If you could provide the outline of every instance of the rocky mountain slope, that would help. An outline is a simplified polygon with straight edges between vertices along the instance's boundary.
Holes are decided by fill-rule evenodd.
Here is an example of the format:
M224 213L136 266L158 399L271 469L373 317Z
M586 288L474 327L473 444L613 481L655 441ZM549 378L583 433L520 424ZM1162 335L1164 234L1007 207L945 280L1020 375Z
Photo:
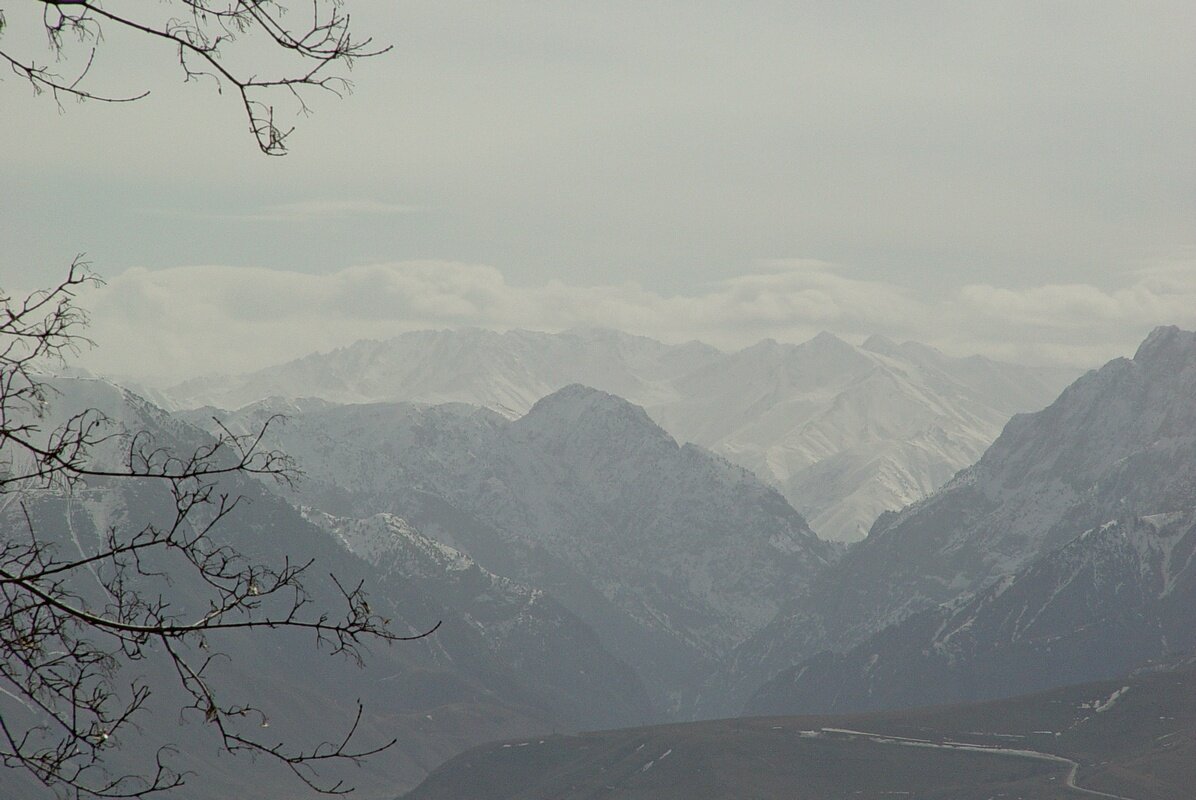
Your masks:
M1113 520L1132 521L1153 515L1185 512L1196 506L1196 352L1196 333L1159 327L1143 343L1132 359L1117 359L1075 381L1047 410L1014 418L980 460L932 496L897 513L881 516L863 541L740 650L720 680L739 686L758 686L777 673L825 649L845 651L885 627L965 593L982 591L1002 576L1013 574L1089 530Z
M938 488L959 469L975 461L1013 413L1041 409L1074 376L1071 371L1014 366L980 358L951 358L918 343L897 344L876 336L857 347L826 333L798 346L768 340L731 354L697 343L669 345L612 331L590 330L548 334L525 331L497 332L472 330L414 332L383 342L368 341L238 377L197 379L170 389L180 408L209 405L233 410L268 397L317 397L343 403L409 401L433 403L462 402L490 408L511 419L524 414L538 399L572 383L583 383L638 403L677 440L698 443L749 469L778 488L823 537L844 540L861 539L880 511L896 510Z
M1007 576L980 593L916 615L873 636L843 655L825 653L781 673L753 695L745 713L840 713L990 699L1067 684L1114 677L1147 660L1164 660L1177 651L1196 650L1196 509L1192 510L1110 522L1086 532L1056 551L1044 555L1016 575Z
M345 735L360 698L366 708L359 727L361 741L378 745L395 737L399 743L385 754L339 773L365 797L384 797L413 784L438 763L469 746L488 739L594 725L613 726L647 719L650 702L634 672L604 649L586 624L544 593L482 569L465 556L426 537L392 516L350 521L310 513L310 521L256 480L237 476L219 489L246 498L212 535L261 563L314 561L306 583L312 602L302 613L339 609L344 601L327 576L332 573L347 587L363 580L375 612L389 618L396 633L415 634L442 623L435 635L417 641L369 645L363 669L314 645L310 636L284 631L213 635L196 657L222 652L204 676L227 697L261 706L269 719L269 738L307 747ZM152 687L151 702L108 757L113 768L145 768L161 743L174 743L173 766L198 773L192 787L179 792L180 797L236 796L266 798L306 796L301 785L260 758L256 764L220 753L209 726L178 712L183 703L168 662L160 655L128 665L115 677L118 687L137 678ZM0 497L0 527L9 536L25 535L27 509L36 534L65 558L93 553L108 527L137 532L150 522L169 521L173 500L151 481L93 479L70 494L46 491ZM58 380L47 429L76 411L95 407L133 431L149 431L154 444L182 454L211 441L206 433L103 381ZM142 589L152 598L159 592L183 618L207 611L206 590L169 561L143 555ZM53 795L24 783L18 770L0 770L0 795L34 798ZM79 596L104 602L87 571L80 571ZM6 700L4 719L14 727L27 711ZM102 446L94 452L101 465L119 454ZM256 718L244 723L259 736Z
M523 690L525 704L542 706L545 717L553 716L562 724L605 727L651 718L649 698L632 669L605 651L592 629L543 591L490 572L465 553L428 537L400 518L384 513L365 519L342 518L307 509L303 516L332 535L350 551L376 567L382 576L374 591L403 608L436 605L443 629L446 621L451 629L467 630L484 644L499 663L516 674L524 687L536 687L534 692Z
M399 514L439 540L466 551L486 567L548 591L596 629L606 647L638 670L662 707L670 704L691 674L711 665L773 617L781 604L838 555L835 547L817 538L781 496L746 471L698 447L678 444L639 408L610 394L573 384L541 400L524 416L511 422L492 412L463 405L421 406L411 404L343 406L294 415L272 441L297 458L310 479L301 492L314 503L358 518L384 512ZM230 426L258 425L277 405L268 403L225 418Z

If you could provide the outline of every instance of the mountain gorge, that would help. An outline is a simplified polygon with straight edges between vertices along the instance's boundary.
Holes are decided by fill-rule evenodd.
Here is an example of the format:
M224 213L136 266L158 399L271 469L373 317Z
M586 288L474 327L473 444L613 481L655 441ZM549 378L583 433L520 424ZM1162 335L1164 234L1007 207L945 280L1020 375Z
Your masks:
M647 680L660 707L699 717L778 707L801 710L782 698L804 661L823 651L847 654L876 634L909 644L927 635L882 630L951 602L950 614L999 579L1010 579L1089 530L1116 519L1133 526L1139 517L1178 512L1193 505L1185 397L1192 396L1190 334L1159 328L1132 359L1120 359L1080 379L1044 411L1014 417L984 456L938 491L898 512L881 514L868 538L841 558L828 551L766 602L710 595L717 603L694 603L665 577L641 566L666 563L665 575L694 575L692 563L678 567L678 536L663 536L667 548L652 550L638 534L629 548L618 535L626 511L643 523L662 507L662 497L643 491L672 470L650 455L671 440L640 411L623 417L635 422L616 434L596 397L616 407L623 401L575 386L550 397L515 422L471 406L395 406L395 414L410 421L364 437L375 443L312 472L321 481L340 474L337 492L358 497L354 514L387 510L403 515L519 579L555 594L597 630L616 655L634 665ZM747 417L763 427L751 435L763 440L784 430L782 422L799 414L800 403L778 403L754 413L799 384L824 387L835 399L813 437L804 440L805 456L827 468L848 458L850 435L870 442L869 463L883 462L884 441L925 453L917 432L954 413L954 429L975 432L986 422L937 398L978 397L994 386L1017 384L1018 371L979 359L950 361L928 348L873 338L859 349L826 334L798 347L764 343L703 367L675 382L680 391L705 400L661 404L652 412L701 438L727 442ZM320 421L284 443L302 453L308 442L361 439L366 429ZM385 414L387 406L323 408L326 420ZM358 502L369 475L394 477L413 489L373 486L369 503ZM1118 664L1167 652L1157 643L1130 646ZM963 700L1000 694L977 683L976 689L942 690L944 697ZM777 585L776 576L758 568L743 572L745 580ZM899 702L902 690L871 688L876 703ZM597 539L618 543L604 552L583 532L610 528ZM617 575L638 574L634 602ZM274 400L242 411L261 422ZM721 568L758 559L717 555ZM675 624L681 618L706 619L705 630ZM722 418L695 410L704 403L726 409ZM602 456L560 460L556 454L599 452ZM820 693L809 670L803 692ZM1085 680L1110 674L1097 669L1079 672ZM610 492L610 498L593 498L593 486ZM1062 598L1060 591L1043 589L1044 597ZM659 629L673 641L662 649ZM961 441L936 428L956 448ZM977 643L977 654L997 645ZM971 663L952 653L951 664Z
M823 650L850 651L870 664L846 693L865 705L873 670L895 646L906 651L899 671L922 688L874 690L877 704L936 690L963 699L995 693L1000 681L953 693L950 679L936 689L934 674L909 671L916 663L928 669L938 659L949 662L960 676L1014 653L1031 684L1036 647L1108 647L1108 665L1149 657L1188 641L1173 625L1190 621L1190 530L1185 525L1196 500L1196 333L1159 327L1143 343L1132 359L1118 359L1080 378L1043 412L1015 417L981 459L932 496L900 512L878 518L868 538L826 572L771 623L735 654L730 680L755 685ZM784 701L785 687L801 683L800 667L785 674L753 708ZM1118 655L1119 620L1148 625L1128 639L1136 643ZM1102 659L1084 659L1076 649L1077 673L1093 678L1105 675ZM906 628L882 629L942 603L960 603L912 618ZM949 638L967 649L965 656L942 641L957 627L968 634ZM1025 629L1031 620L1058 628L1040 636ZM1091 630L1069 639L1068 624Z

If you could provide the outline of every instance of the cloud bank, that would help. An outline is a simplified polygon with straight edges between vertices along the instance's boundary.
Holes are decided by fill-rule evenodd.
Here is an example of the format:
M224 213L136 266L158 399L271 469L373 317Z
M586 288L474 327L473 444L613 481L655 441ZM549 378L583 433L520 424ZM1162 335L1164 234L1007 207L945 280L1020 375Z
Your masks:
M93 316L90 332L98 347L82 355L80 364L98 372L166 383L198 375L243 372L367 338L385 338L408 330L472 326L496 329L525 328L551 331L601 325L672 342L698 339L732 350L766 337L800 342L825 329L857 342L872 333L924 342L956 355L977 353L1013 361L1092 367L1114 356L1129 354L1150 328L1163 323L1196 328L1196 262L1160 265L1124 275L1122 285L1107 289L1088 284L1047 284L1019 289L972 283L932 300L908 287L854 276L848 269L814 260L761 262L752 273L700 286L685 294L660 294L633 283L583 285L556 280L530 285L513 285L493 266L452 262L420 261L353 266L321 275L256 268L212 266L128 270L81 298Z

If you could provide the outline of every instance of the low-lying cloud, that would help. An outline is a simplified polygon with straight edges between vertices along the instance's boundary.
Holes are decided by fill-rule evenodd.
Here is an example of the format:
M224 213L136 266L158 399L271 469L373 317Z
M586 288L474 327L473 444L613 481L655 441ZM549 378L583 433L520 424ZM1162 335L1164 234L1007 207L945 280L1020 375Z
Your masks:
M91 335L98 346L81 357L81 363L94 371L166 383L204 374L243 372L367 338L385 338L408 330L471 326L497 329L524 328L550 331L593 326L609 327L673 342L697 338L730 350L766 337L799 342L825 329L855 341L877 332L895 339L914 339L958 355L977 353L1007 360L1088 367L1127 353L1156 324L1196 327L1196 262L1162 265L1124 275L1123 284L1110 288L1074 283L1012 288L983 284L966 285L934 299L905 286L852 276L851 270L815 260L761 262L752 273L696 287L685 294L660 294L634 283L583 285L555 280L533 285L513 285L493 266L439 261L418 261L353 266L323 275L220 265L125 271L82 299L92 313Z

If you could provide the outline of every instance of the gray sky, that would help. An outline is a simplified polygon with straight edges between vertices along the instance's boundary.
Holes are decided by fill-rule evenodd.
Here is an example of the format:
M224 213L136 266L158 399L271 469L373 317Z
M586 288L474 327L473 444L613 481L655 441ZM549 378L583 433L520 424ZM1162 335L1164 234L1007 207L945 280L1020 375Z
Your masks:
M473 325L553 329L601 323L670 340L698 337L731 347L765 336L798 340L824 328L852 338L874 332L1013 359L1091 364L1128 351L1155 324L1196 325L1196 5L1189 2L961 3L471 3L350 1L358 31L396 45L391 54L356 65L356 94L343 101L316 97L284 160L258 155L234 101L204 85L183 85L169 53L110 36L98 55L97 87L151 88L152 97L131 107L67 103L65 114L10 75L0 83L0 286L13 291L51 282L77 252L87 252L110 286L90 296L99 348L89 359L98 368L172 378L200 372L233 371L412 327ZM5 47L37 45L10 8Z

